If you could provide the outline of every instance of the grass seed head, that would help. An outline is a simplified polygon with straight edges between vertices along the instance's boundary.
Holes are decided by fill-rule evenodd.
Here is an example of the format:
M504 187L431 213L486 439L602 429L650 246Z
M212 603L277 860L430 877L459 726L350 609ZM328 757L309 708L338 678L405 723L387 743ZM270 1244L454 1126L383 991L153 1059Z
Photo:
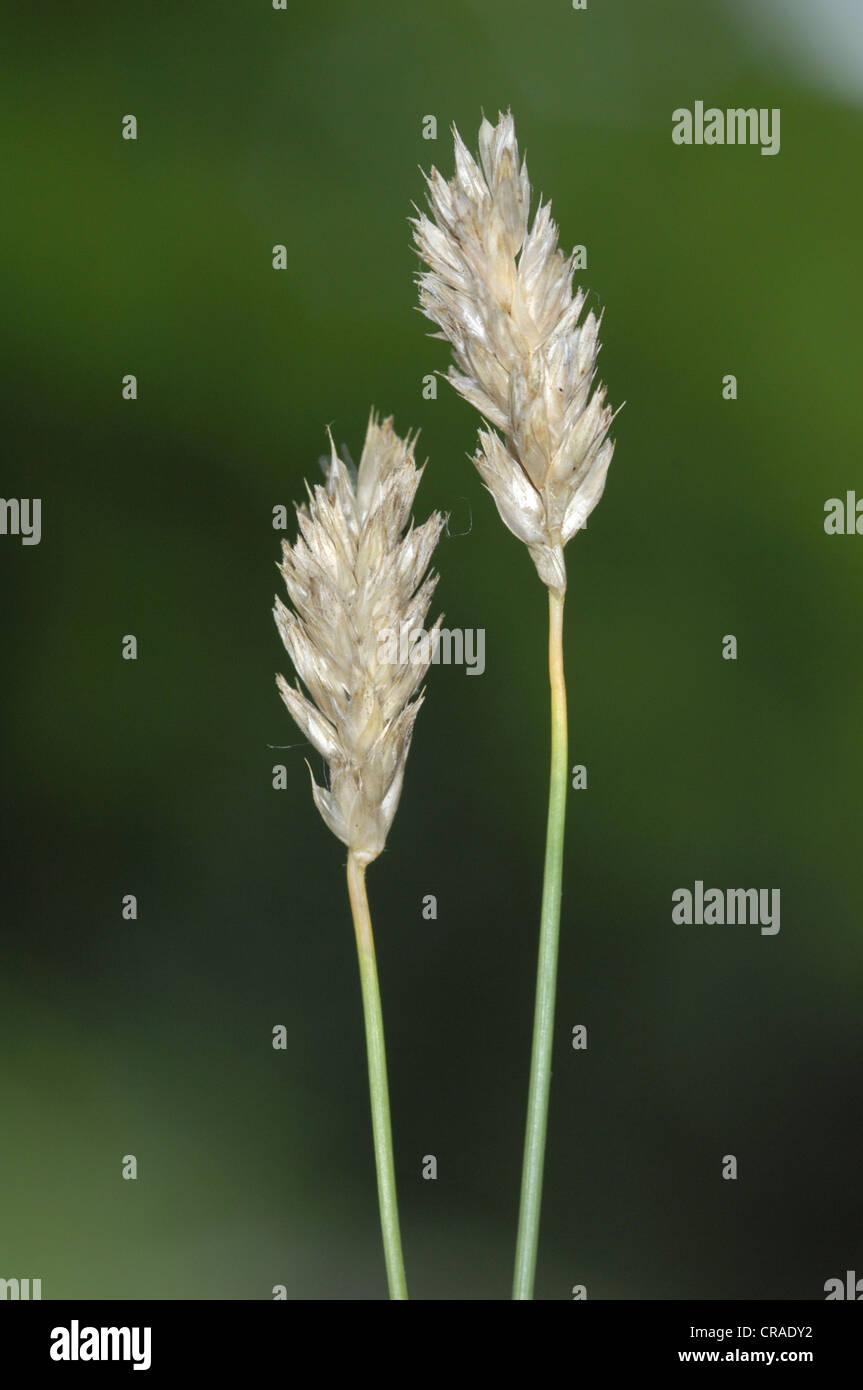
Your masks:
M591 311L582 320L585 292L573 292L574 257L563 257L549 203L540 202L529 230L531 191L525 160L520 160L512 115L505 114L494 127L484 118L479 133L479 161L474 159L454 127L455 175L448 181L433 167L427 178L429 210L413 219L415 243L428 268L418 278L421 309L452 345L454 363L448 379L492 427L479 431L479 448L473 460L507 527L527 545L543 582L555 591L566 589L563 549L601 499L614 445L606 436L613 417L602 386L593 389L599 345L599 321Z
M372 413L355 479L332 445L325 483L308 488L308 502L297 507L299 535L293 545L283 541L282 573L292 607L276 598L274 619L300 681L293 687L281 676L276 677L280 693L296 723L329 767L329 786L312 785L314 800L327 826L365 865L381 853L398 804L414 723L423 697L417 692L435 652L440 619L428 633L422 630L438 577L427 572L444 520L437 512L418 528L408 521L421 473L414 461L415 436L399 439L389 418L382 422Z

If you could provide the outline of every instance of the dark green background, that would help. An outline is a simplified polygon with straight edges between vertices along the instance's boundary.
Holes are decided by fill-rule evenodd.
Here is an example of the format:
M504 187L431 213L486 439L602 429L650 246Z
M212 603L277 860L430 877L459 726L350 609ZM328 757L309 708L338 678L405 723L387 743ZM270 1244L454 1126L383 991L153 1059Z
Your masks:
M862 486L860 109L812 72L719 3L470 3L244 3L19 6L3 48L2 495L43 498L42 544L2 537L4 900L0 978L0 1277L43 1278L43 1297L267 1299L278 1282L295 1298L383 1298L357 969L338 845L313 811L300 739L276 693L273 673L290 669L270 617L278 546L270 511L299 498L325 447L325 424L358 456L370 404L423 431L419 514L449 509L452 535L438 548L439 602L450 626L486 628L487 673L433 669L388 852L369 872L384 999L405 1250L415 1298L507 1298L510 1284L528 1062L547 775L545 596L525 551L501 525L469 462L477 416L448 386L424 402L421 377L448 362L415 306L408 215L423 191L418 165L452 169L451 120L474 146L480 114L512 106L535 189L552 198L564 245L587 245L586 283L605 310L601 371L620 413L606 497L571 547L566 643L573 761L588 765L589 788L570 797L556 1050L538 1296L565 1300L578 1282L595 1298L822 1298L824 1280L863 1267L860 1113L863 941L859 916L863 539L824 535L824 500ZM695 103L782 108L781 153L672 145L671 110ZM700 877L707 885L781 887L783 928L673 926L670 893ZM139 921L120 920L124 893L139 895ZM568 1045L573 1024L589 1026L587 1054ZM138 663L120 660L123 634L137 634ZM119 138L123 114L138 116L137 144ZM120 400L124 373L138 375L138 402ZM270 268L273 244L289 247L288 273ZM738 1182L720 1179L723 1154L738 1156ZM721 378L736 373L740 399L722 401ZM737 663L720 659L725 633L739 639ZM138 1156L138 1182L120 1180L126 1153ZM273 763L286 763L289 789L271 789ZM437 142L420 138L424 114L439 119ZM438 1182L420 1179L427 1153L438 1156ZM426 893L438 896L438 921L420 917ZM270 1047L277 1023L288 1028L287 1052Z

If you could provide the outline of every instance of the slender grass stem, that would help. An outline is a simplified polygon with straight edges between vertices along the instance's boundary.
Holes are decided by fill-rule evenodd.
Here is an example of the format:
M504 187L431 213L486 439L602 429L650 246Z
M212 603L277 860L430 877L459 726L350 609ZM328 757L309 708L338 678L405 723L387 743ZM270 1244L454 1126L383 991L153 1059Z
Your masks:
M563 628L564 592L549 589L549 671L551 706L551 747L549 799L532 1052L513 1293L514 1300L531 1300L533 1296L540 1218L551 1072L561 898L565 816L568 773L567 714L562 641Z
M357 945L363 1004L380 1217L390 1300L407 1300L408 1296L401 1244L394 1165L383 1022L374 943L365 879L365 865L350 851L347 864L347 880Z

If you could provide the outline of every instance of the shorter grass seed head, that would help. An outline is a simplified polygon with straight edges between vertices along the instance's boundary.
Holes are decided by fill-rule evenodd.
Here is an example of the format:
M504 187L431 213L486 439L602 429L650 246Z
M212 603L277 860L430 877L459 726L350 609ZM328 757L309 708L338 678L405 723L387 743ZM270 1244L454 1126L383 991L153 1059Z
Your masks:
M314 800L329 829L366 865L382 852L399 800L413 728L423 695L416 694L434 654L441 620L427 633L422 630L438 576L427 572L444 520L437 512L418 528L408 521L422 471L413 460L416 436L399 439L389 418L381 423L372 411L356 478L332 445L326 481L308 489L308 503L297 506L299 534L293 545L283 540L281 571L293 609L277 598L273 617L305 691L277 675L279 692L297 724L329 766L329 787L312 782Z

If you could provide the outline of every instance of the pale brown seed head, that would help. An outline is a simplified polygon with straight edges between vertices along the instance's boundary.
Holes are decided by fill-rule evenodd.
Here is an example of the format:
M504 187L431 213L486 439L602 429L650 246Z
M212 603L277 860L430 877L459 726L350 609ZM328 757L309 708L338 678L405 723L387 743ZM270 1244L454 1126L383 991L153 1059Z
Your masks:
M415 243L429 269L419 276L420 307L452 345L455 366L448 373L450 381L495 429L481 430L475 463L507 527L527 544L542 579L551 589L564 590L567 581L562 549L582 525L601 497L614 448L606 436L613 417L603 387L593 390L599 348L597 319L591 311L580 323L586 295L580 289L573 295L573 258L563 257L549 204L541 201L528 231L531 192L525 161L520 162L512 115L506 114L493 126L484 118L479 134L479 162L475 161L454 128L456 174L447 182L434 167L427 178L430 217L421 212L413 221Z
M297 507L299 534L293 545L283 540L281 570L293 608L276 599L274 614L277 627L305 690L276 677L283 700L300 728L329 766L329 787L312 784L314 800L330 830L365 864L381 854L398 803L413 726L423 696L416 693L434 653L440 619L423 640L424 622L438 577L426 573L444 521L436 512L420 527L407 524L421 473L414 461L415 437L402 440L395 434L391 418L380 422L372 412L355 480L332 446L326 482L308 489L308 502Z

